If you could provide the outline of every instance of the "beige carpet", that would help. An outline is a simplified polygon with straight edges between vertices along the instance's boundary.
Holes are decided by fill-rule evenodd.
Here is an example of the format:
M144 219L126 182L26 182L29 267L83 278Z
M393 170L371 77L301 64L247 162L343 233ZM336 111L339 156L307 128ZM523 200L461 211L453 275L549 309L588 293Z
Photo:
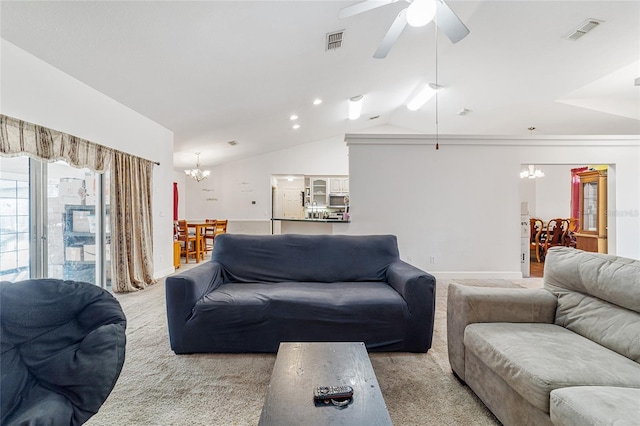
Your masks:
M275 360L275 354L213 354L175 355L169 347L165 307L164 280L138 293L116 294L128 319L126 361L116 386L102 408L87 424L108 426L133 425L256 425L259 419L266 390ZM427 354L399 353L372 353L370 357L392 420L395 425L499 425L499 423L469 389L458 382L451 373L447 355L446 338L446 289L449 282L437 282L437 306L433 345ZM481 282L474 280L455 280L463 284L517 287L541 287L541 279L515 281L495 280Z

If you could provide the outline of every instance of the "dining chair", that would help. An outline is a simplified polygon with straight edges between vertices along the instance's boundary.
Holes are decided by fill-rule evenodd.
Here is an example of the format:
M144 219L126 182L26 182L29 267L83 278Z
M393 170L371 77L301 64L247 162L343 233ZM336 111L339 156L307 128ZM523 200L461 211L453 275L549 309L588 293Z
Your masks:
M204 230L203 239L204 251L207 253L213 249L213 245L216 231L217 221L214 219L205 219L205 223L213 225L210 227L205 227ZM210 239L210 244L208 243Z
M568 219L556 218L557 219L552 219L548 222L546 231L547 235L544 242L544 255L546 258L546 253L548 252L549 248L557 246L564 246L564 238L569 226L569 222Z
M535 252L537 261L539 264L541 261L541 256L543 253L543 246L540 241L544 226L544 222L538 218L530 218L530 250L533 250Z
M189 260L189 256L193 256L197 260L197 248L196 246L198 243L196 236L192 234L190 234L188 228L186 220L178 220L178 239L183 245L181 249L181 255L185 255L185 261L187 264Z
M228 220L224 219L226 220L217 220L216 222L215 235L216 235L228 232L227 231Z
M566 220L568 221L568 226L563 239L565 246L570 247L577 248L577 240L575 234L579 229L579 218L570 218Z

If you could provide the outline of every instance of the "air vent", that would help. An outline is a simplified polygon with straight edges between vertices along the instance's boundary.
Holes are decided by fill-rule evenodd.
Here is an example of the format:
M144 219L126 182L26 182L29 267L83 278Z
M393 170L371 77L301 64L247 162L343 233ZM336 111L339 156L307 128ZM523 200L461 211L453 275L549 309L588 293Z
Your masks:
M594 19L588 19L579 26L565 37L566 38L573 41L577 40L604 22L605 21Z
M344 30L340 30L332 33L327 33L326 38L326 51L333 50L337 49L342 47L343 38Z

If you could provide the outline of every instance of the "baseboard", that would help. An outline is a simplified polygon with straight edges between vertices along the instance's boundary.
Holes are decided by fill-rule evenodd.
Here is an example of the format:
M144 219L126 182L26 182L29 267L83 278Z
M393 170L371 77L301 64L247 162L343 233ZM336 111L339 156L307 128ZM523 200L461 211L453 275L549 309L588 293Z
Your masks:
M449 271L427 271L439 279L523 279L522 271Z
M153 271L155 272L154 277L154 279L160 279L172 274L177 271L179 271L180 270L173 267L169 267L162 270L157 271Z

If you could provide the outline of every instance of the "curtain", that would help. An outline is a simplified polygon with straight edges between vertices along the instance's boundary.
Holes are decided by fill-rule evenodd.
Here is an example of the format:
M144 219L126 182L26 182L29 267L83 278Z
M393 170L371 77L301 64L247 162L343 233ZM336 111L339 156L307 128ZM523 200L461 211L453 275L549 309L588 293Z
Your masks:
M17 156L26 155L43 161L52 162L62 160L76 167L90 169L95 172L103 172L108 169L111 149L68 134L3 115L0 115L0 152L5 156Z
M76 167L87 168L97 172L111 171L110 203L111 211L112 289L116 292L136 291L156 282L153 278L153 267L152 242L153 232L151 211L152 177L153 162L131 155L61 132L0 114L0 156L17 156L26 155L39 160L50 162L62 160Z
M114 292L128 292L143 289L157 281L153 277L153 261L152 238L153 233L152 218L152 184L153 162L119 152L114 151L111 162L111 226L112 264L119 266L113 270L112 287Z
M178 201L179 203L178 185L175 181L173 184L173 220L176 221L178 220Z

